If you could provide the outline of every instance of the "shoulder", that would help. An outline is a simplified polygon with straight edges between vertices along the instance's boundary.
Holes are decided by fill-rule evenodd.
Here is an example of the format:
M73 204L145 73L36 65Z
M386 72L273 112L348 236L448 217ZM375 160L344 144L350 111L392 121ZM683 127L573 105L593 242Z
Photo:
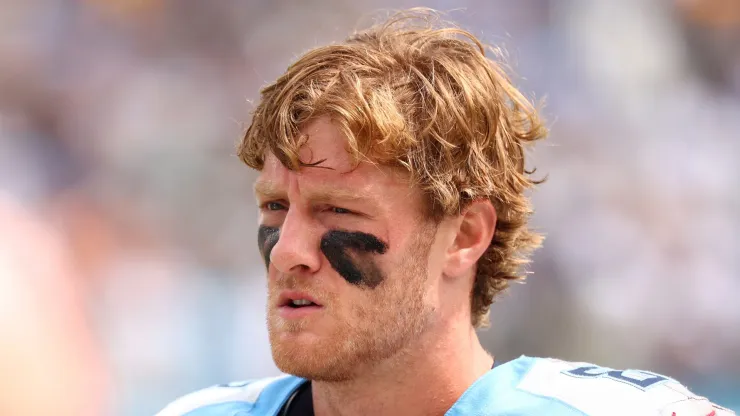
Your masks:
M592 416L623 415L629 414L651 416L716 416L733 415L730 411L715 405L706 398L694 394L686 387L674 379L653 372L633 369L619 370L583 362L570 362L561 360L524 357L514 361L520 361L521 376L516 384L516 389L540 398L544 398L573 409L573 414Z
M289 395L305 380L292 376L282 376L270 378L237 382L209 387L181 397L171 403L155 416L217 416L239 414L260 416L275 414Z

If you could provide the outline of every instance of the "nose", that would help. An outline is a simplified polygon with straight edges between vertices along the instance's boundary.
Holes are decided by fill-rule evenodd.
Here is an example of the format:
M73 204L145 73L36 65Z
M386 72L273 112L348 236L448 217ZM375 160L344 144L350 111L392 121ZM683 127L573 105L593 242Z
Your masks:
M321 263L320 238L317 231L299 210L291 207L288 211L281 227L278 240L270 254L270 261L279 272L287 274L294 274L299 272L308 273L316 272L319 268Z

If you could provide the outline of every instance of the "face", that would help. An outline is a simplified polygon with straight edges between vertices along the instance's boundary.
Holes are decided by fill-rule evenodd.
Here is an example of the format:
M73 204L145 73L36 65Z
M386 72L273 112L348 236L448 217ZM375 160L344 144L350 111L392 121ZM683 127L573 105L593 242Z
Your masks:
M269 153L255 187L261 214L258 243L268 270L268 327L274 360L281 371L314 380L335 381L347 380L383 360L390 359L416 340L433 324L433 310L429 298L434 262L430 262L436 228L421 217L422 199L420 192L409 186L403 173L363 162L355 168L345 148L345 139L328 119L319 119L302 130L309 138L300 156L304 163L319 163L292 172Z

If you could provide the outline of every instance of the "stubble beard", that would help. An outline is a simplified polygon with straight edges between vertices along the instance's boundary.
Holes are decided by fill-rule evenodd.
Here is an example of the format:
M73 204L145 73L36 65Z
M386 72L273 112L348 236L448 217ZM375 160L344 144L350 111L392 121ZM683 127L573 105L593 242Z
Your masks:
M427 235L414 242L403 263L394 268L394 272L375 289L361 289L369 292L365 302L350 307L350 317L334 315L331 301L322 313L330 315L322 318L332 320L333 326L330 334L305 341L294 343L281 339L281 335L290 334L298 335L310 322L305 321L289 322L277 316L277 311L268 311L268 328L273 358L278 368L285 373L316 381L339 382L350 380L378 364L400 354L407 346L420 337L432 320L432 309L424 303L427 275L427 263L431 238Z

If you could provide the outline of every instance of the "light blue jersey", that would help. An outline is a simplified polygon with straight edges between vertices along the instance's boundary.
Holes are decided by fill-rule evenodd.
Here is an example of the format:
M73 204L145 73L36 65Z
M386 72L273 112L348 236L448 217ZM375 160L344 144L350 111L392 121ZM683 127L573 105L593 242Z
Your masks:
M576 363L559 360L527 357L523 357L496 367L488 372L471 385L447 412L445 416L639 416L726 416L735 414L715 405L706 399L695 395L675 380L654 373L636 370L615 370L586 363ZM289 397L306 380L291 376L272 378L213 387L179 398L156 416L276 416Z

